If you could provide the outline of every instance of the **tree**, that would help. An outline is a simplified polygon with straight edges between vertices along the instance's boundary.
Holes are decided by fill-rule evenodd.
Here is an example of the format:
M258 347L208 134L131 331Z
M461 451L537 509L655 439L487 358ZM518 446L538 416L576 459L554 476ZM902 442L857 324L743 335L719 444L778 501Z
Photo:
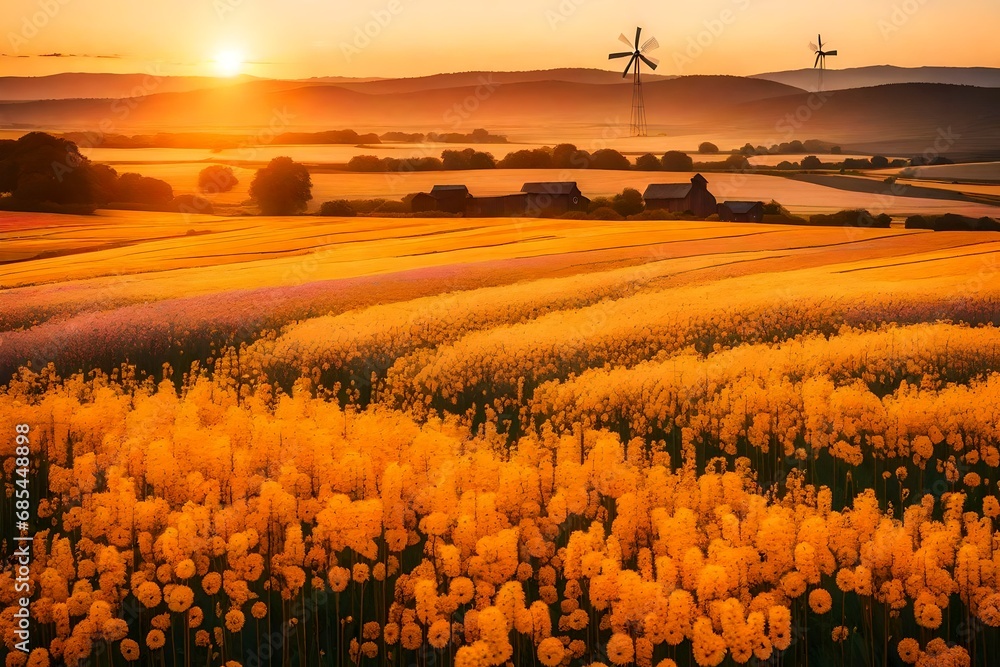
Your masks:
M805 169L813 170L822 168L822 163L820 159L816 156L808 156L802 160L801 167Z
M624 217L642 212L645 206L642 194L638 190L631 188L625 188L622 192L614 196L612 203L612 208L620 215Z
M308 170L302 165L285 156L273 158L267 166L257 171L249 190L250 198L256 202L264 215L290 215L303 212L312 198L311 190L312 184Z
M470 168L470 161L475 151L471 148L462 150L444 150L441 154L441 158L443 169L448 170L466 170Z
M227 165L211 165L200 171L198 179L198 189L203 192L219 193L231 191L239 182L232 168Z
M347 169L351 171L364 172L375 172L383 170L383 164L377 156L371 155L359 155L351 158L347 165Z
M883 169L889 167L889 162L888 158L880 155L876 155L871 158L871 164L874 169Z
M679 151L668 151L661 159L662 168L666 171L684 172L693 170L693 161L691 157L684 153Z
M114 201L124 203L132 203L155 206L161 206L169 204L174 199L172 188L169 184L161 180L149 177L145 177L137 173L126 173L121 175L115 188Z
M709 142L704 142L699 145L698 153L705 154L714 154L719 152L718 146L713 143Z
M647 154L640 156L636 161L636 168L643 171L657 171L661 169L661 164L659 159L652 154L647 153Z
M474 170L481 169L496 169L496 161L492 153L475 151L469 161L469 168Z
M527 149L513 152L505 156L498 165L500 168L511 169L544 169L553 168L552 157L548 151L544 149Z
M8 193L15 199L26 203L89 204L106 203L102 196L107 194L108 176L112 182L117 176L113 169L106 167L98 169L80 152L78 146L71 141L40 132L31 132L15 140L0 140L0 194Z
M616 150L612 149L601 149L596 151L592 154L590 168L608 170L627 170L631 168L631 163L629 159Z

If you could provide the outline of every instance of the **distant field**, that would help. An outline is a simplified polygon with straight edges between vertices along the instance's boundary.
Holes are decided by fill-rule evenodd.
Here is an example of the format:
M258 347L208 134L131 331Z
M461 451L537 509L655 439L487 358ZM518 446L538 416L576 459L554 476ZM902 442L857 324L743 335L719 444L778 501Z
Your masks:
M379 197L398 200L410 193L428 191L436 184L466 184L474 195L486 196L518 192L525 182L544 180L575 180L585 195L591 197L613 195L628 187L644 190L648 184L660 182L688 182L693 173L583 170L489 170L480 171L389 173L317 172L312 173L313 195L310 210L316 211L322 202L333 199L358 199ZM901 216L919 213L939 213L952 212L975 216L998 215L999 209L986 205L907 197L892 197L844 190L779 177L754 174L721 174L708 174L709 188L719 200L777 200L797 214L827 213L849 208L866 208L873 212ZM171 183L177 193L195 192L198 172L206 165L196 163L135 165L134 169L145 175L163 179ZM236 168L240 184L231 192L208 197L219 204L236 205L246 201L253 170Z
M976 163L917 167L908 169L904 172L912 178L938 180L962 180L991 182L1000 185L1000 162ZM889 170L895 173L901 173L901 170Z

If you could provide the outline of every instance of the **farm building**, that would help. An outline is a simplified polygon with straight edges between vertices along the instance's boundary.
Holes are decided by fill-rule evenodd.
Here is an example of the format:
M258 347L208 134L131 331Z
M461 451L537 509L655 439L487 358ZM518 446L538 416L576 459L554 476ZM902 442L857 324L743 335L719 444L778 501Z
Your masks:
M453 213L464 213L472 197L465 185L435 185L429 193L419 193L412 198L411 207L414 212L439 211Z
M529 216L536 216L544 212L559 214L571 211L586 211L591 201L583 195L575 182L536 182L524 184L521 191L526 197L524 213Z
M729 222L762 222L764 217L764 206L763 202L757 201L727 201L718 205L718 213L721 220Z
M466 209L466 217L508 217L525 216L527 208L528 195L524 193L485 197L475 197L470 200Z
M706 217L718 212L717 201L707 188L708 181L700 174L696 174L689 183L677 183L649 184L643 196L647 210L666 210L677 213L689 212L701 217Z

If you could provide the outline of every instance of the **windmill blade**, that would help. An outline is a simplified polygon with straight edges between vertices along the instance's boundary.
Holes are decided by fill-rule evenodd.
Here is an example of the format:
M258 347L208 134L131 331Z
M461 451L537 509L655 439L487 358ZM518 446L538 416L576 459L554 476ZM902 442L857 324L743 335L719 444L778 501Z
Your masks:
M814 64L814 68L815 68L819 65L822 58L822 53L818 53L815 60Z
M651 69L655 70L658 66L659 61L654 58L648 58L640 53L639 58L648 65Z
M636 61L638 54L633 54L628 64L623 73L623 77L621 78L625 78L628 76L629 72L632 68L633 63Z
M822 50L823 48L823 44L821 35L818 35L818 40L819 50Z
M641 27L637 27L636 32L635 41L634 45L636 50L639 50L639 43L641 32Z
M618 39L623 43L631 48L634 46L632 44L626 36L625 36L623 32L619 37Z
M808 46L809 50L815 53L819 51L819 47L814 43L810 42Z
M836 56L838 55L838 51L837 50L834 50L827 52L823 55L830 56Z
M660 46L657 39L655 37L651 37L643 43L642 47L640 48L640 52L644 53L650 51L657 50Z
M609 60L614 59L631 56L635 53L631 51L626 52L621 52L613 53L609 54Z

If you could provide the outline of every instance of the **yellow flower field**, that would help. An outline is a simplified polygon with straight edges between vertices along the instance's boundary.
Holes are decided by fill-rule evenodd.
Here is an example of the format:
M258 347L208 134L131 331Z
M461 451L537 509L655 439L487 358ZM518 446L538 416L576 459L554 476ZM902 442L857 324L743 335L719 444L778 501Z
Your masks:
M62 665L494 667L502 665L675 667L697 665L990 665L1000 650L1000 234L827 229L717 223L388 219L222 218L122 213L83 218L0 213L0 374L4 553L11 555L15 490L31 490L33 653L17 653L13 560L0 571L0 635L8 667ZM30 427L29 475L22 485L15 432L20 423Z

